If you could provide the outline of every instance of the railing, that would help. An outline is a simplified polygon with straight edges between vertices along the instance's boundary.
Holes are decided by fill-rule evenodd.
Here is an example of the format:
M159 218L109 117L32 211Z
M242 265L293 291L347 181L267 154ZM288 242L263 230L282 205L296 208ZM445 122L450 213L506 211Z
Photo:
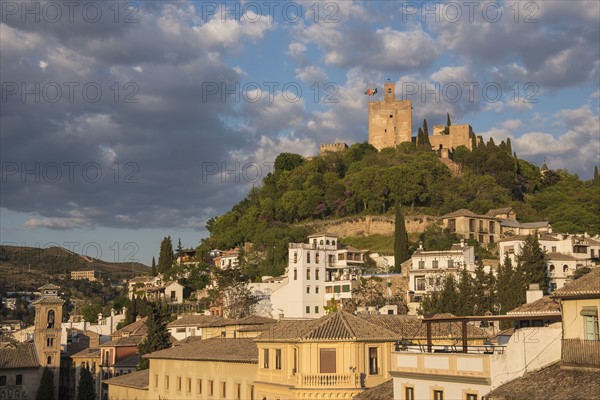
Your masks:
M360 387L359 375L355 373L339 374L332 373L330 374L301 374L297 375L297 383L298 387L311 388L327 387L332 388L336 387L339 388L356 388Z
M467 354L504 354L506 346L502 345L495 345L492 344L488 345L469 345L467 348ZM395 347L395 351L401 354L404 352L413 353L427 353L427 344L418 345L397 343ZM460 353L464 354L462 345L432 345L432 353Z
M561 357L563 362L569 364L589 365L600 366L600 341L596 340L570 339L562 339L562 352Z

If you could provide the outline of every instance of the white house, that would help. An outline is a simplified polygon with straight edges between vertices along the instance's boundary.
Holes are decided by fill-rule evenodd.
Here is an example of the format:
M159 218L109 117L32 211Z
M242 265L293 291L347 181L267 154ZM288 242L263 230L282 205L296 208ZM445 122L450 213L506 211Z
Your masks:
M190 337L198 337L202 338L203 334L203 328L209 327L214 322L222 320L222 317L213 315L202 315L196 314L192 315L186 314L188 315L182 315L176 320L168 324L167 328L169 332L175 339L180 340Z
M308 237L309 243L289 243L289 260L287 274L288 280L287 284L272 292L270 297L274 317L295 318L318 318L324 315L323 306L330 300L338 301L344 298L351 298L353 289L358 285L368 251L356 249L350 246L343 247L339 246L338 236L330 234L315 234Z
M587 234L581 235L554 233L552 234L540 234L538 237L540 247L546 254L546 266L550 282L550 291L562 288L571 278L572 274L579 268L592 265L597 264L600 256L600 237L591 237ZM525 242L526 236L512 236L514 237L504 238L499 240L499 254L501 263L507 255L511 260L514 266L518 257L521 253Z
M473 276L476 265L474 247L466 245L463 239L461 243L452 245L451 250L431 251L425 251L421 244L417 251L411 256L411 260L410 267L408 271L409 289L409 303L419 303L425 295L440 289L444 279L448 274L452 274L458 279L461 270L466 268ZM485 270L488 272L489 268Z

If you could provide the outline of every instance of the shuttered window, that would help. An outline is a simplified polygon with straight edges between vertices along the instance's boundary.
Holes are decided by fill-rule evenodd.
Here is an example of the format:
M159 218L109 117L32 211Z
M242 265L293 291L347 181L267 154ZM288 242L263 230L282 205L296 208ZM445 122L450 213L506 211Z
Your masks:
M336 349L320 349L320 373L336 373Z

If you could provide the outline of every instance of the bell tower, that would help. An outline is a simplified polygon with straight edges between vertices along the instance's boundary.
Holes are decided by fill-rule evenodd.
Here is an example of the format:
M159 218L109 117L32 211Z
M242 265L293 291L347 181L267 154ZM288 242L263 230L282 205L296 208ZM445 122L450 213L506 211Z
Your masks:
M412 104L411 100L400 100L395 97L395 83L388 79L384 84L384 96L382 101L369 101L368 105L369 117L368 123L369 135L369 143L379 150L388 147L394 147L402 143L412 141Z
M387 103L393 103L396 101L395 94L395 83L388 80L384 85L384 102Z
M61 346L61 328L63 300L59 298L59 286L47 284L39 288L42 294L41 298L33 303L35 307L34 340L35 347L39 363L43 367L47 367L52 370L54 376L55 398L58 398L59 377Z

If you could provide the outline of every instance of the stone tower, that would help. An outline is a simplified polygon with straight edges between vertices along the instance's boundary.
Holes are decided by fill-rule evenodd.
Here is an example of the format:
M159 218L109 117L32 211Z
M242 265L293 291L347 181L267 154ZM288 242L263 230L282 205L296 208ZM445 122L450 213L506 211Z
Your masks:
M55 399L58 397L61 345L61 328L63 300L59 298L59 286L47 284L39 288L42 294L41 298L34 302L35 309L34 342L38 360L41 366L50 368L54 374Z
M394 147L401 143L412 141L412 102L409 100L397 100L395 96L395 84L389 81L384 84L384 101L369 101L369 143L379 150L388 147Z

